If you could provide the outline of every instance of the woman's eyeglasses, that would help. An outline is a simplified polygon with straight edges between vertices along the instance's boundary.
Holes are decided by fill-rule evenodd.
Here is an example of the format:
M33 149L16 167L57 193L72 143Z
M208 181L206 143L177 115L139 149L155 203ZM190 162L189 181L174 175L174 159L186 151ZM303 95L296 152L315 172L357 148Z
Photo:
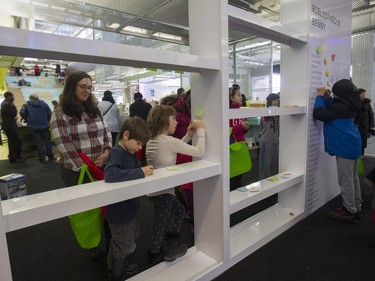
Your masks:
M78 84L78 85L82 90L86 90L87 89L91 92L95 89L90 85L82 84Z

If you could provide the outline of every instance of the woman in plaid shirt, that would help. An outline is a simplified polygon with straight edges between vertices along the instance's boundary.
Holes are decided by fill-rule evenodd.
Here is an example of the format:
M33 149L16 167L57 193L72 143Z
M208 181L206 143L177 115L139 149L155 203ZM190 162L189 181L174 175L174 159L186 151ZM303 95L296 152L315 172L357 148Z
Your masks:
M60 107L53 111L50 123L50 127L53 135L56 146L61 155L60 162L61 166L61 176L66 186L72 186L77 184L80 170L83 162L78 152L83 152L99 167L103 167L107 161L112 142L111 134L108 127L104 121L100 111L94 101L92 93L93 89L91 76L84 72L79 71L70 75L67 79L63 92L60 97Z

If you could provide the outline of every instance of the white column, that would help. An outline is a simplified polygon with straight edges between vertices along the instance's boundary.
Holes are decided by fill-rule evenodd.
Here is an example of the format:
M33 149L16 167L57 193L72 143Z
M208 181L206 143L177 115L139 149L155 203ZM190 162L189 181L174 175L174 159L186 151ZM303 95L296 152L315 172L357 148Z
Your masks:
M196 107L200 106L204 108L204 119L207 131L206 136L206 151L204 159L222 164L222 175L217 177L194 183L195 226L196 230L195 241L197 248L218 261L229 258L229 167L228 163L229 151L229 128L228 81L229 77L228 70L228 23L227 0L189 0L189 30L191 53L211 57L219 58L222 70L214 71L207 71L191 74L192 92L192 118Z
M3 219L1 219L0 222L0 259L1 279L3 281L11 281L12 277L10 263L7 243L6 236ZM0 199L0 217L3 218L2 204Z

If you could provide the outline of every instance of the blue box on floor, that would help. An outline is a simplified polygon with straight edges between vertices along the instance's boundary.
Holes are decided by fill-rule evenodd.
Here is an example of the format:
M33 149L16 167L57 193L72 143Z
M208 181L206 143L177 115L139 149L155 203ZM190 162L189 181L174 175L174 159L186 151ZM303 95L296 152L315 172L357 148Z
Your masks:
M0 190L1 200L3 200L15 198L27 195L26 184L25 179L25 175L14 173L0 177Z

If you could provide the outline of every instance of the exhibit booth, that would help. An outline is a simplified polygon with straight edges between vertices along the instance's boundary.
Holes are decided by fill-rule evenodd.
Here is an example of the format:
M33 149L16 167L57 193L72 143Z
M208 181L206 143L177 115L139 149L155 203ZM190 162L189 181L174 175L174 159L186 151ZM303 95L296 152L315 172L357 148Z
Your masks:
M190 52L186 53L132 46L116 43L68 37L0 26L0 54L57 58L101 64L166 69L191 73L192 113L198 108L204 109L203 118L207 128L206 137L207 142L205 155L191 164L182 164L172 171L166 168L155 170L152 176L139 180L108 184L102 181L86 184L79 188L71 187L0 202L0 265L3 281L12 280L6 237L6 233L101 206L163 190L189 182L194 182L195 246L189 249L187 254L171 263L162 263L136 275L129 280L211 280L279 235L319 208L339 193L336 177L331 176L336 173L335 160L323 152L323 140L321 124L313 119L312 110L317 87L330 86L335 82L350 75L351 24L352 2L347 0L282 0L279 21L274 21L230 5L228 1L206 0L189 0L188 5ZM271 108L259 107L246 107L238 109L229 109L228 92L228 82L231 75L228 36L229 29L263 38L280 44L280 107ZM229 191L229 120L235 118L258 118L264 116L280 116L280 136L279 173L270 178L245 186L244 190ZM230 227L230 215L277 194L277 203L237 224Z

